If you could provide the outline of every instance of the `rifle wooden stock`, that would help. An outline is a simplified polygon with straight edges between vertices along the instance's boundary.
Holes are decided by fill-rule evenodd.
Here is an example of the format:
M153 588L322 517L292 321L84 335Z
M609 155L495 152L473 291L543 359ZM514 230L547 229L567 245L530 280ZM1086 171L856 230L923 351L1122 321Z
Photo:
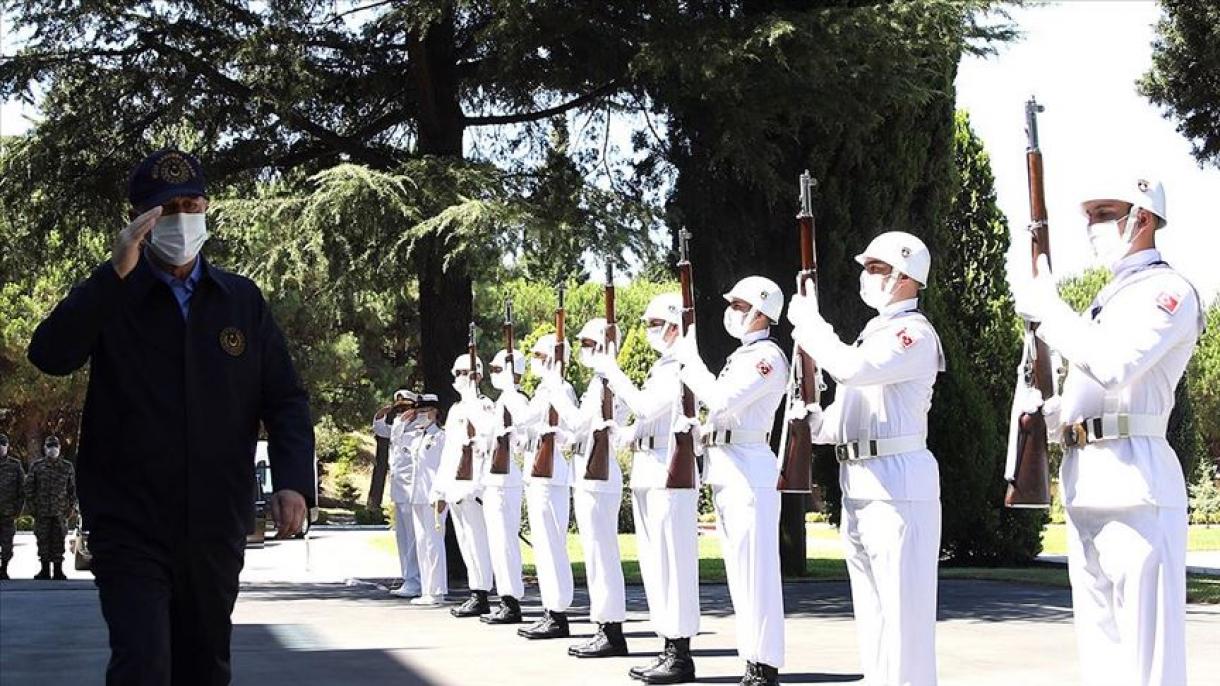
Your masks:
M1051 500L1050 487L1048 438L1045 420L1040 410L1033 413L1022 412L1018 419L1015 475L1009 482L1004 504L1011 508L1048 508ZM1050 246L1044 192L1042 157L1038 141L1036 114L1044 109L1032 98L1026 104L1027 134L1029 141L1027 149L1027 172L1030 206L1031 260L1036 275L1038 258L1044 254L1050 264ZM1026 356L1023 372L1023 383L1032 388L1037 388L1043 400L1053 397L1055 391L1050 352L1046 344L1036 337L1037 323L1026 322Z
M468 442L463 447L455 479L462 481L469 481L473 479L473 446ZM469 363L470 367L469 378L477 387L478 378L477 365L477 351L475 341L475 326L472 321L469 328L468 347ZM468 439L473 439L476 435L475 427L470 418L466 418L467 435Z
M812 493L812 472L813 450L811 430L806 420L793 418L787 421L784 444L781 448L783 460L777 486L778 491L790 493ZM817 266L814 240L815 228L811 207L812 180L807 170L800 178L800 209L797 219L800 243L801 269L798 279L800 294L816 296L817 282ZM803 407L819 402L820 394L817 365L811 356L797 346L794 346L793 375L793 388L789 391Z
M697 468L693 432L688 430L684 432L674 432L667 472L666 489L695 489ZM685 336L694 322L694 305L692 271L688 253L689 232L684 229L679 233L680 245L680 259L678 266L683 306L681 335ZM689 419L694 419L696 415L694 395L690 388L682 384L681 407L684 416Z
M511 452L511 444L510 435L506 433L497 437L491 465L489 470L491 474L500 475L508 474L510 470ZM518 381L515 371L514 332L512 317L512 302L510 297L505 303L505 320L503 326L506 353L505 362L507 368L513 375L514 384ZM511 427L513 423L512 416L506 405L503 409L503 419L505 427Z
M541 437L530 475L535 478L552 478L554 469L555 451L555 432L549 432ZM558 366L560 378L564 376L564 348L566 340L565 324L566 320L566 313L563 302L563 284L558 288L559 302L555 317L556 335L556 343L554 355L555 362ZM559 414L552 405L548 414L548 426L557 428L559 424Z
M609 479L610 461L613 452L611 444L609 429L597 429L592 434L589 459L586 463L585 480L605 481ZM604 342L606 354L613 354L617 341L615 290L610 264L607 263L607 280L605 288L605 311L606 325ZM605 421L614 420L614 396L607 379L602 379L600 416Z

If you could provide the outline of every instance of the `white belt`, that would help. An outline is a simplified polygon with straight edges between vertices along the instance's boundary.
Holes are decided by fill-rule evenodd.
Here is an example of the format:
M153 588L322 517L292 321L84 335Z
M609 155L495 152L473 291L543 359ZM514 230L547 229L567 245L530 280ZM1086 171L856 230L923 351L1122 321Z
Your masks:
M1078 423L1065 425L1062 434L1062 441L1065 447L1077 448L1094 442L1140 436L1165 438L1169 415L1123 414L1107 414L1100 417L1090 418Z
M873 439L866 441L854 441L836 445L835 450L836 459L841 463L861 461L920 450L926 448L926 435L912 435L885 439Z
M702 438L702 442L705 447L718 446L769 443L770 432L729 429L722 429L705 433Z

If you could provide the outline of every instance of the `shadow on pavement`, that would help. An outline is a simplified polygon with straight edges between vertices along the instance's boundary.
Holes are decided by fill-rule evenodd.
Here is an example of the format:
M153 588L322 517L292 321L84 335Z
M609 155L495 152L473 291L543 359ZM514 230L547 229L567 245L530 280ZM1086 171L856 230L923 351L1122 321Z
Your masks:
M309 650L300 645L294 645L291 635L285 635L282 626L242 624L234 627L232 659L234 686L265 686L270 683L292 684L296 686L344 684L393 684L397 686L432 686L435 682L429 681L385 651L372 649L334 650Z

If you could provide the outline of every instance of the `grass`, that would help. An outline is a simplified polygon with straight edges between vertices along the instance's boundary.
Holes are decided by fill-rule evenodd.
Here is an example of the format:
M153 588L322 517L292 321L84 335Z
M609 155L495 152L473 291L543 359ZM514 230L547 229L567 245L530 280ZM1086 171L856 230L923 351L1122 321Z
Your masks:
M1038 563L1024 567L940 567L939 572L940 579L967 579L1030 584L1064 588L1070 587L1066 566L1044 563ZM846 581L847 573L837 531L828 525L810 524L807 528L807 547L806 576L789 579L811 581ZM726 580L719 539L715 532L704 531L699 538L699 559L700 581L706 583L722 583ZM1193 603L1220 604L1220 577L1189 575L1187 581L1187 600ZM636 539L633 534L620 534L618 538L626 584L641 584ZM577 534L568 534L567 548L577 582L582 583L585 577L583 555ZM391 532L375 537L371 544L382 551L394 552L395 543ZM523 545L524 574L529 577L535 574L533 549ZM1204 545L1212 533L1220 532L1220 528L1206 531L1197 538L1192 526L1192 540ZM1044 539L1049 536L1063 536L1061 525L1050 525ZM1052 531L1057 526L1060 531Z
M1188 528L1187 550L1192 551L1220 551L1220 526L1193 525ZM1067 538L1066 525L1060 524L1048 524L1044 530L1042 540L1044 553L1059 555L1067 555Z

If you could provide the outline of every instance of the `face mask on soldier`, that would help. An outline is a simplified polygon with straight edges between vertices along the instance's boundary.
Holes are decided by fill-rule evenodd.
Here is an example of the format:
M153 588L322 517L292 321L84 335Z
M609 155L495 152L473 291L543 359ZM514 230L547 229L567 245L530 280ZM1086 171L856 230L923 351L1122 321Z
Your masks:
M748 325L747 318L752 318L756 311L753 307L747 312L740 312L731 306L725 309L723 320L723 324L727 333L734 338L741 339L746 335Z
M205 214L201 213L181 213L159 217L149 237L151 249L155 255L168 264L175 266L185 265L195 258L208 237Z
M7 457L9 447L7 443L0 443L0 459Z
M454 390L464 397L471 395L476 391L477 386L467 373L462 372L454 378L453 386Z
M645 333L646 340L650 347L655 351L663 354L668 350L669 346L665 341L665 324L658 326L653 326L648 328Z
M45 449L45 456L51 459L55 459L59 457L60 453L60 449L57 447L49 447Z
M1125 216L1117 219L1090 224L1087 230L1088 236L1094 255L1102 266L1112 270L1127 254L1131 247L1131 242L1134 237L1132 212ZM1122 230L1119 225L1120 220L1127 220Z
M492 369L490 380L493 388L499 391L504 391L514 387L515 383L511 370L505 369Z
M897 283L897 279L891 279L892 274L882 274L863 271L860 276L860 288L859 293L863 302L871 308L879 311L891 302Z

